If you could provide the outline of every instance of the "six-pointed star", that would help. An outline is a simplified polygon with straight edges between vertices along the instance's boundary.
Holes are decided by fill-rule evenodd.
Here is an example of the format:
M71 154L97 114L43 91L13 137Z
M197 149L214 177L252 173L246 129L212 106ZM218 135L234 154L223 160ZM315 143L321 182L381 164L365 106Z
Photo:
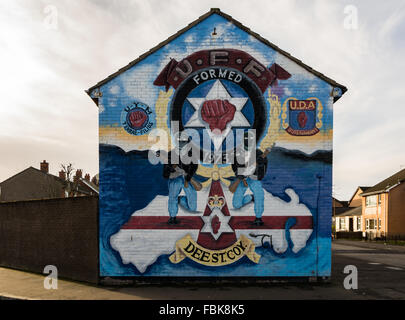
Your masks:
M250 127L250 124L241 111L245 105L248 100L248 97L232 97L223 85L220 80L216 80L206 96L201 98L187 98L187 99L193 107L196 110L184 127L205 127L216 149L220 148L224 139L228 134L233 127ZM233 120L228 123L226 129L221 133L213 133L210 129L208 125L202 120L201 115L201 108L205 101L214 100L218 99L223 100L227 100L234 105L236 109Z
M204 225L200 232L205 233L211 233L211 234L216 241L219 238L222 233L232 233L235 231L230 227L229 222L230 218L231 220L231 216L225 216L220 209L216 208L215 208L209 216L202 216L203 222L204 220ZM212 219L216 216L219 218L220 226L217 232L218 233L214 233L212 226Z

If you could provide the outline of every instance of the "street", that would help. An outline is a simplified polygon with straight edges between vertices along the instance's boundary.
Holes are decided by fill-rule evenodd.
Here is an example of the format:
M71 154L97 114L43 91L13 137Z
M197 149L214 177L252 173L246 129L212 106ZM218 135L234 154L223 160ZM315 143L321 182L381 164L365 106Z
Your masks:
M247 281L218 284L188 282L175 284L134 284L104 285L96 286L64 280L58 280L58 290L45 290L43 286L43 276L35 274L8 269L0 268L0 296L21 299L51 299L76 300L89 299L100 300L104 299L123 300L141 299L166 300L256 300L323 299L330 300L341 299L345 300L368 299L405 299L405 247L401 246L387 245L380 243L370 243L358 241L334 240L333 245L332 275L330 283L297 283L273 282L247 283ZM346 265L352 265L356 267L358 272L358 290L345 290L343 283L346 276L343 272Z
M361 295L369 299L405 299L405 246L384 245L383 243L370 243L358 241L339 240L335 240L333 244L333 258L332 281L336 286L343 282L345 275L342 271L346 265L353 265L357 267L358 271L358 290L354 291L356 295Z

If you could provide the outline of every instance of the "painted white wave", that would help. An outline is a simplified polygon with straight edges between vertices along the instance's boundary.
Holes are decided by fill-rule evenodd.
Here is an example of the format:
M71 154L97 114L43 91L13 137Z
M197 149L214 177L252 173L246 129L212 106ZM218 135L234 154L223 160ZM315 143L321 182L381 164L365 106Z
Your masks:
M147 267L155 263L159 256L166 254L172 254L175 250L175 242L189 234L197 242L199 230L157 230L121 229L119 232L111 236L110 241L112 247L119 252L123 263L126 264L132 263L142 274L146 271ZM299 204L299 197L292 188L285 191L291 199L288 203L266 191L265 192L265 210L262 216L312 216L310 210L303 204ZM251 239L257 248L267 242L273 249L277 253L284 253L288 248L285 229L272 229L268 230L260 229L239 229L235 231L238 239L242 234ZM157 196L148 206L143 209L134 212L132 216L161 216L167 214L167 210L168 196ZM306 246L306 243L312 233L312 229L290 229L290 237L293 244L292 251L297 253ZM206 188L198 192L197 212L190 212L179 206L178 217L191 216L202 216L206 206L209 190ZM223 186L224 194L228 204L231 216L245 216L250 215L254 218L253 204L249 204L242 208L237 210L233 209L232 204L232 195L227 187Z

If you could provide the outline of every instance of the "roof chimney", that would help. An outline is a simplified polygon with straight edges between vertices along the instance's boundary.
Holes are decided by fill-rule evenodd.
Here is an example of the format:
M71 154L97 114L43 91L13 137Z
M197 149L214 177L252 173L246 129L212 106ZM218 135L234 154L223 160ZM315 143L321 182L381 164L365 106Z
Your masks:
M77 169L76 172L75 176L74 177L74 181L76 182L80 180L81 177L82 179L82 171L81 169Z
M89 182L90 182L90 174L86 173L88 174L86 174L84 179Z
M99 185L98 182L96 174L92 179L91 181L94 185L98 186Z
M59 177L60 179L65 181L66 179L66 173L64 171L60 171L59 173Z
M40 164L40 170L45 173L48 174L49 172L49 163L45 160L41 163Z

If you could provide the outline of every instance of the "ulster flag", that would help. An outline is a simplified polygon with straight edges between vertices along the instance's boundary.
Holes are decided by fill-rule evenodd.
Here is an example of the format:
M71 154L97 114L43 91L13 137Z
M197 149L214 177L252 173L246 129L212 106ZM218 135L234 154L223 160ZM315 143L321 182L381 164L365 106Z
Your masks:
M191 212L179 207L179 212L177 216L179 223L175 225L169 225L167 212L168 196L158 196L145 208L134 213L126 224L122 226L119 232L111 236L110 241L111 246L118 252L124 264L133 264L140 273L145 273L150 265L154 264L161 255L168 255L171 263L178 263L186 259L191 259L198 263L213 267L225 265L231 265L238 260L247 258L260 264L260 256L255 252L255 248L264 246L278 254L284 253L288 248L288 243L286 237L286 229L288 220L290 238L293 245L292 250L296 254L303 248L312 233L313 223L312 214L306 206L299 203L299 198L291 188L285 191L292 200L288 203L265 191L265 208L262 219L264 223L261 227L251 224L254 219L253 204L249 204L241 209L236 210L229 206L233 195L223 183L218 180L213 182L210 186L198 192L197 211Z

